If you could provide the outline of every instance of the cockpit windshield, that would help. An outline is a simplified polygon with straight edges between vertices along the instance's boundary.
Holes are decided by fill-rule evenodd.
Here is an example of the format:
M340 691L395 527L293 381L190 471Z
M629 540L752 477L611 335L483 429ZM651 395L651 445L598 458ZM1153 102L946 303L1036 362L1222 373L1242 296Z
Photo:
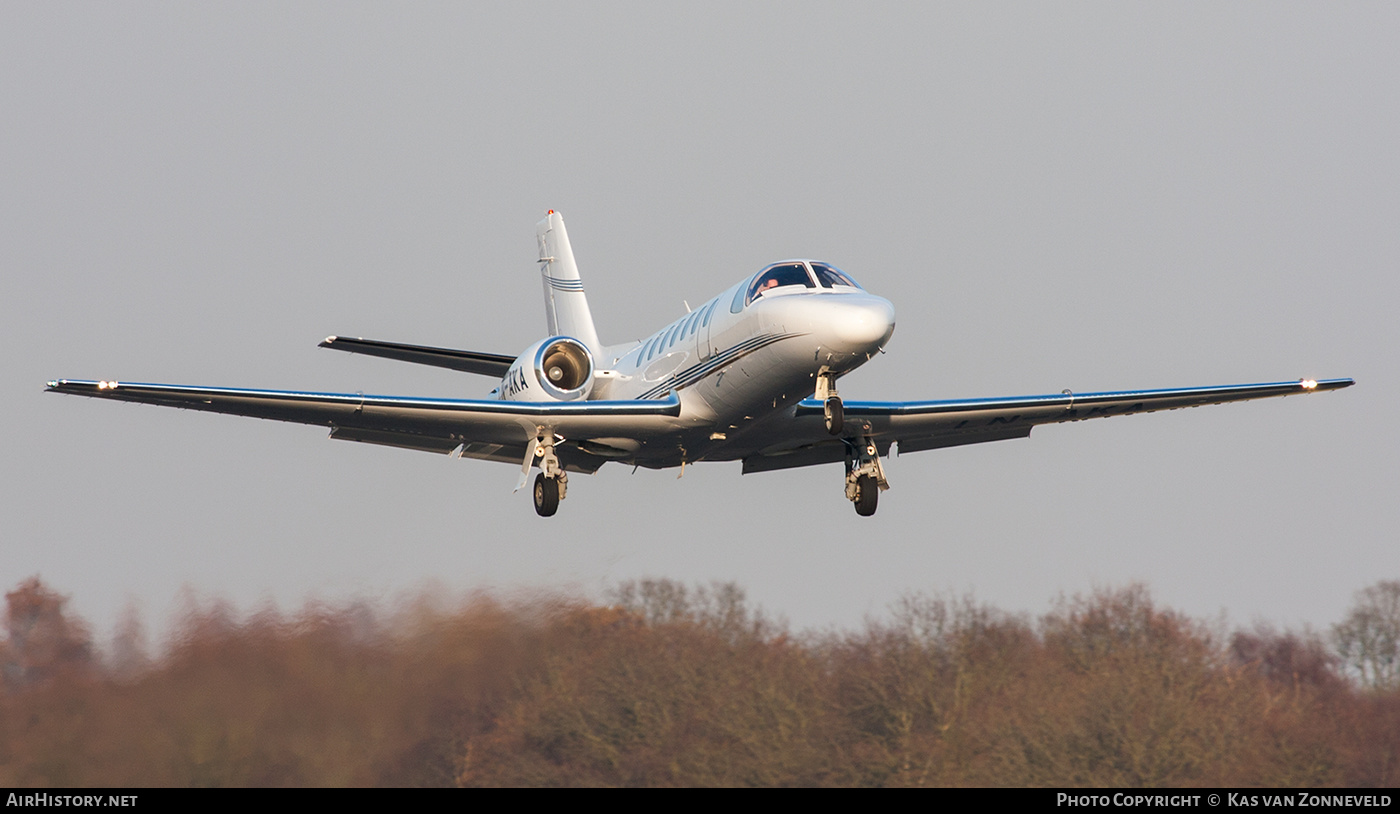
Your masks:
M852 287L858 289L862 289L850 276L838 268L829 264L824 263L812 262L811 266L818 280L824 288L832 288L838 286Z
M748 290L745 302L747 304L772 289L790 286L803 286L807 288L816 288L804 265L800 263L790 263L772 266L755 277Z

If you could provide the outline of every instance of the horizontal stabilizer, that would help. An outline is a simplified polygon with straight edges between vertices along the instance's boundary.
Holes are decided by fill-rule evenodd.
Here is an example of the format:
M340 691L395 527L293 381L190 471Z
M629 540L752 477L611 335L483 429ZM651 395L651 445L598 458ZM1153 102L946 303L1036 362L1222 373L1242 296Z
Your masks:
M420 364L503 378L516 357L485 353L345 337L332 336L319 343L319 347L328 348Z

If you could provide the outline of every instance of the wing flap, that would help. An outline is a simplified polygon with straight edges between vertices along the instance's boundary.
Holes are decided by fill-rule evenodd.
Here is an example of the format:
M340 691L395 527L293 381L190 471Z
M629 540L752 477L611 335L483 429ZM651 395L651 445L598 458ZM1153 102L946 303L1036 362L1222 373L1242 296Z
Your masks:
M460 441L454 439L420 435L412 433L374 430L351 427L333 427L329 437L338 440L345 440L440 454L449 454L461 445Z
M747 456L742 461L742 474L788 469L843 461L846 457L848 448L846 442L834 439L823 442L791 449L767 450ZM887 439L877 440L876 444L880 455L888 455L891 441Z
M1010 428L986 430L978 433L953 433L923 437L912 437L899 440L898 451L900 455L915 452L964 445L1028 437L1034 427L1024 426Z
M512 444L494 444L469 442L462 445L460 457L507 463L519 467L526 451L526 445L522 443ZM567 443L556 447L556 454L560 460L560 464L565 471L591 474L597 471L606 462L605 458L593 455L579 449L572 444Z
M461 457L468 457L480 460L485 460L520 465L526 450L525 443L509 444L504 444L477 442L468 442L462 445Z
M367 355L497 377L503 377L514 361L515 357L493 354L347 337L329 336L317 346Z
M828 442L775 453L758 453L747 456L742 461L742 474L747 474L808 466L843 461L846 455L846 444L840 441L834 440Z

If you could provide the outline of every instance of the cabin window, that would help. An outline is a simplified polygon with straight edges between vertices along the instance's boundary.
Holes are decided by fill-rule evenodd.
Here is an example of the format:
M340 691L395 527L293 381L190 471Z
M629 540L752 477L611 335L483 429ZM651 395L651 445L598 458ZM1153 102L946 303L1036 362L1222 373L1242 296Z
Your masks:
M746 287L741 284L736 291L731 306L731 312L737 314L742 310L745 304Z
M688 319L682 332L682 336L688 336L692 335L700 317L700 311L695 311Z
M705 310L701 323L701 327L708 327L712 315L718 304L718 300L713 300Z

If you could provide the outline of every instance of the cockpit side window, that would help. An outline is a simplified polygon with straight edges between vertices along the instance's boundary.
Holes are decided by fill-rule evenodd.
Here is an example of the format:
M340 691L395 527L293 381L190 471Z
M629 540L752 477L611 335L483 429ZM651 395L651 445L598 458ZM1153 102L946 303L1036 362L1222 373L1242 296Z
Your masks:
M800 263L774 265L758 275L750 285L746 297L745 304L751 303L758 297L771 289L792 286L803 286L809 288L815 287L804 265Z
M835 286L845 286L860 289L861 287L847 274L838 268L829 264L813 262L811 266L818 280L824 288L831 288Z
M746 289L741 283L736 290L734 298L731 304L731 313L739 313L743 308L745 304L745 299Z

